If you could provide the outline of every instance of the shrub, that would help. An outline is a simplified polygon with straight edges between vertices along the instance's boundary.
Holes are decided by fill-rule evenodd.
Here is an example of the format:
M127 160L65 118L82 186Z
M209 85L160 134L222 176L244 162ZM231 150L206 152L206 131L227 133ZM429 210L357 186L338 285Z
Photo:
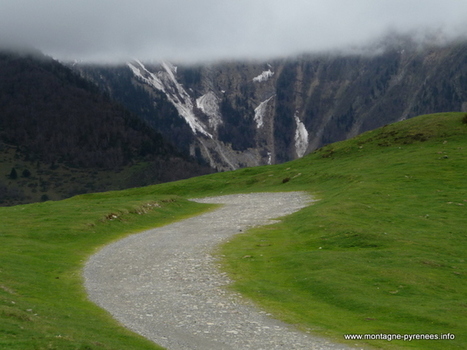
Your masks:
M31 176L31 172L27 169L24 169L22 173L22 176L25 178L27 178Z

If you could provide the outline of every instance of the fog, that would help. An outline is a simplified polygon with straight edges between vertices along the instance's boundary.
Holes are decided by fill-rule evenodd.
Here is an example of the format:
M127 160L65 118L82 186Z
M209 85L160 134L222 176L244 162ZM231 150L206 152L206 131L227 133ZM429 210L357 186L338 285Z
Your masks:
M0 46L33 47L60 60L77 60L93 62L114 62L135 58L146 60L171 60L186 62L227 59L265 59L270 57L287 56L301 53L353 48L368 44L389 33L407 33L419 37L426 37L426 33L440 41L452 40L464 37L467 33L467 2L463 0L330 0L247 0L135 0L131 1L113 0L0 0Z

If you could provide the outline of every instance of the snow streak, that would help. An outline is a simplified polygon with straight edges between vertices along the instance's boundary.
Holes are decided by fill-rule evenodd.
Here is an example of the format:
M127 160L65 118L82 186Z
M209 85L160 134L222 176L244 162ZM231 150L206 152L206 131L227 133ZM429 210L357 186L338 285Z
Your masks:
M253 78L253 82L264 82L266 81L274 75L274 71L273 73L270 69L268 71L264 71L259 75L257 77Z
M258 129L263 126L263 122L265 111L266 113L266 109L268 102L275 96L271 96L270 98L264 101L254 110L255 112L254 120L257 124L257 127Z
M304 156L307 150L309 142L308 139L308 132L306 129L304 124L300 120L296 113L294 117L296 122L297 128L296 126L295 140L295 144L297 156L300 158Z
M219 108L219 100L215 94L211 91L200 97L196 100L196 104L199 109L210 118L209 123L210 127L216 129L222 123L222 119Z
M177 82L175 75L178 68L164 61L161 65L163 70L153 73L148 70L141 61L135 60L134 63L127 63L128 66L136 76L149 85L165 93L170 102L174 105L179 113L186 121L188 123L194 134L199 133L212 138L212 135L206 131L206 128L201 121L198 120L194 114L194 107L191 98L182 85Z

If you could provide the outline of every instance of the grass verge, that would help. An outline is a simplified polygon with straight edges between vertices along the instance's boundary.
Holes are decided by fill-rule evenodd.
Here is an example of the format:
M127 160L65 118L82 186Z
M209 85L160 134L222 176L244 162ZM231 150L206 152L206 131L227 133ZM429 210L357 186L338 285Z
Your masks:
M0 245L0 348L14 350L67 349L80 350L103 349L160 349L151 342L123 328L104 311L88 301L82 283L81 270L86 258L102 245L125 235L185 218L205 210L208 206L190 202L174 196L158 196L152 193L134 195L131 190L79 196L59 202L48 202L0 209L1 220Z

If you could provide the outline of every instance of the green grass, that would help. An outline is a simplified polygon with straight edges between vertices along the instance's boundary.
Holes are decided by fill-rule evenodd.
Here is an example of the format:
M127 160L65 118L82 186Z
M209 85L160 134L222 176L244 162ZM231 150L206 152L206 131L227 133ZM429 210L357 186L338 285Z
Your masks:
M315 204L286 218L283 222L238 235L218 250L225 268L236 281L233 287L279 317L304 329L342 341L344 334L361 333L439 334L454 333L457 339L450 341L366 341L367 345L384 348L457 349L467 348L467 289L465 255L467 244L467 192L465 182L467 171L467 124L463 123L464 113L446 113L415 118L370 132L351 140L329 145L302 159L281 165L250 168L132 190L79 196L64 201L0 208L0 348L17 349L153 349L157 347L121 327L104 312L86 300L80 272L86 258L100 246L125 235L187 217L210 207L190 202L183 198L255 191L307 191L319 199ZM109 220L111 214L116 214L117 219Z
M342 341L344 334L363 333L437 334L452 333L457 336L455 341L372 341L367 344L384 348L459 349L467 347L466 257L467 245L467 192L465 182L467 171L467 126L461 122L462 114L444 114L414 119L367 133L353 140L328 146L307 158L279 167L285 172L303 174L290 181L290 188L307 190L319 196L320 201L272 227L264 227L239 236L223 247L224 263L236 282L234 287L288 322Z
M49 202L6 208L1 208L0 251L0 349L16 349L20 350L35 349L155 349L154 344L124 329L106 313L87 300L82 284L81 269L86 258L102 245L132 232L138 231L188 217L201 211L207 207L172 196L157 196L152 193L132 195L130 190L80 196L59 202Z

